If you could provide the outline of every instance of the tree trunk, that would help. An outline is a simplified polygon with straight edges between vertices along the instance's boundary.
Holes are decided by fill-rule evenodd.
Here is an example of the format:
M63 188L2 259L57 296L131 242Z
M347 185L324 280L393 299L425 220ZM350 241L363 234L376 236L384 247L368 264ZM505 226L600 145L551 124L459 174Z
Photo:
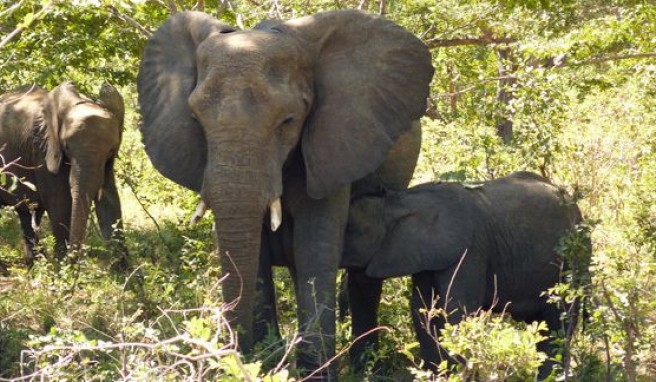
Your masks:
M497 124L497 135L502 138L503 142L507 144L513 139L513 125L511 120L506 114L508 110L508 106L513 97L513 88L516 83L516 79L512 75L517 71L517 65L509 64L512 59L512 54L510 48L500 48L497 50L498 62L499 86L497 95L497 99L503 114L499 118Z

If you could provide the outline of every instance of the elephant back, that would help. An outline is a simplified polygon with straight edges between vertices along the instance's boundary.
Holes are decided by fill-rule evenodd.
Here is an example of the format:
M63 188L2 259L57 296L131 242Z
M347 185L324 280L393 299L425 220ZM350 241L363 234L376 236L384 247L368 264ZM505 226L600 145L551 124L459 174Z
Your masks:
M45 127L43 109L43 104L48 92L35 86L24 86L0 96L0 152L6 163L21 157L20 163L25 166L36 166L40 164L38 158L37 153L41 147Z
M482 192L488 200L495 230L495 252L491 259L491 270L498 279L499 288L498 292L501 300L517 300L537 298L541 292L558 282L562 270L566 265L556 249L563 237L571 231L580 220L580 213L577 206L565 197L564 193L546 179L536 174L521 172L485 183ZM515 286L532 286L526 289Z

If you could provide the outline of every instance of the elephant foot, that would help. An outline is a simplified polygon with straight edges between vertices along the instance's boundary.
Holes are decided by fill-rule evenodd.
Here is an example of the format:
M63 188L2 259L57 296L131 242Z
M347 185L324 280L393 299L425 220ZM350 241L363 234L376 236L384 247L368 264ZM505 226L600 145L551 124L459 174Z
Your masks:
M336 382L338 380L337 375L337 365L335 360L329 363L320 361L315 357L301 352L298 356L297 365L298 369L302 370L303 380L306 381Z

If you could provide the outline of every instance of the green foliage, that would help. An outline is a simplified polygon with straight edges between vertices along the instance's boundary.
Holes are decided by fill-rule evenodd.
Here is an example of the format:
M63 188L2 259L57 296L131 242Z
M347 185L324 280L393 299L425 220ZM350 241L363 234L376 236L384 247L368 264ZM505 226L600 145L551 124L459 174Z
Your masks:
M593 247L591 277L559 285L549 292L555 303L571 302L574 297L587 296L585 330L577 334L567 346L572 357L572 380L653 380L656 376L656 161L656 68L654 64L656 8L651 2L594 0L572 1L399 0L389 1L334 0L222 1L175 0L178 10L201 6L224 21L247 29L264 18L293 18L323 10L362 7L374 12L387 11L387 16L415 33L432 46L435 74L424 131L422 152L414 182L441 180L475 181L494 178L519 170L538 171L566 189L579 204L591 230L563 242L559 249L567 257L589 238ZM186 225L199 197L163 178L151 165L140 143L135 83L140 55L148 35L171 14L167 1L113 0L80 1L0 0L0 92L34 82L49 89L64 79L72 79L89 95L105 79L120 86L127 105L126 130L116 170L124 211L126 243L136 270L132 275L116 275L109 270L112 259L94 228L88 244L89 254L56 269L43 259L29 272L23 269L21 235L12 211L5 209L0 217L0 264L6 264L12 278L0 278L0 378L19 376L21 349L33 355L25 372L38 371L46 363L62 366L57 372L70 379L120 379L122 364L144 379L184 379L200 364L215 378L233 379L266 374L271 362L266 349L249 364L230 351L217 358L213 352L230 341L215 315L221 308L218 281L221 275L208 217L195 227ZM541 335L535 326L520 327L485 313L445 331L444 345L468 359L453 376L431 376L416 370L415 378L455 378L475 371L480 376L531 377L523 372L538 358L530 345ZM370 373L396 377L418 358L407 309L408 279L386 281L380 323L390 329L381 333L382 346L374 356ZM286 271L275 271L283 335L293 344L296 317L292 283ZM349 321L338 324L338 349L348 346ZM512 123L513 137L505 143L496 132L503 121ZM42 247L50 254L52 241L46 218L42 225ZM265 376L263 380L287 380L282 368ZM127 341L143 343L149 347L111 348ZM177 361L205 354L212 356L192 364ZM171 347L162 344L180 335L188 336ZM522 345L514 350L503 346L516 340ZM574 280L574 273L564 275L564 281Z
M22 366L34 370L32 377L45 376L56 379L109 380L126 379L147 380L151 379L185 381L208 379L219 381L251 380L261 375L260 362L246 363L236 349L234 340L227 329L222 307L197 309L192 309L182 312L166 312L156 321L156 325L147 327L140 322L124 322L118 339L92 339L79 330L62 330L52 327L46 335L32 335L26 345L32 350L26 352ZM284 370L265 375L263 381L288 381L288 372ZM167 339L159 327L163 325L173 325L176 335ZM177 328L174 321L180 313L184 317Z
M461 357L465 360L454 369L463 382L475 378L482 380L523 381L535 378L536 371L546 358L545 354L537 351L536 345L541 341L546 338L543 334L547 329L545 322L534 322L530 324L520 324L510 321L503 316L495 315L489 312L483 312L478 315L468 317L457 325L446 324L439 342L452 357Z

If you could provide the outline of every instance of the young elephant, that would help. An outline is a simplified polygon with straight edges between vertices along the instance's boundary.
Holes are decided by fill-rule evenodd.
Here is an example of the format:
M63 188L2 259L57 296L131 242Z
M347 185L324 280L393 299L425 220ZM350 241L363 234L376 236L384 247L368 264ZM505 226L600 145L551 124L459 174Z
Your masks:
M14 206L20 218L25 244L25 255L28 265L32 264L37 237L35 230L39 225L43 212L48 212L55 241L55 252L59 258L65 253L67 246L78 247L84 242L90 205L94 201L102 236L109 241L117 223L120 228L121 210L119 197L115 183L113 165L120 145L124 119L124 100L114 87L106 83L101 88L97 102L79 94L71 82L64 82L49 92L34 86L20 89L0 97L0 154L6 163L12 163L8 170L21 180L15 190L8 190L7 184L0 184L0 206ZM125 266L125 250L121 244L122 259L120 265Z
M569 268L555 250L561 239L581 221L579 209L561 190L534 173L519 172L506 177L470 186L453 183L424 184L405 191L364 196L352 201L345 240L344 264L349 270L349 295L353 318L353 336L357 337L376 326L376 315L383 278L407 275L413 276L412 316L421 347L422 357L430 367L439 364L441 355L434 340L428 333L418 310L431 304L435 296L439 296L437 307L446 307L446 312L459 311L449 314L449 321L458 322L464 313L473 313L479 308L509 312L514 319L526 321L544 320L553 332L562 328L561 315L564 308L548 303L542 292L560 282L563 269ZM351 359L356 369L362 366L361 353L364 347L377 339L371 338L352 347ZM430 324L430 333L438 333L444 322L435 317ZM539 349L552 356L555 348L549 340L539 345ZM548 375L551 367L545 364L539 375ZM589 260L589 252L582 255ZM568 334L572 327L566 327Z

